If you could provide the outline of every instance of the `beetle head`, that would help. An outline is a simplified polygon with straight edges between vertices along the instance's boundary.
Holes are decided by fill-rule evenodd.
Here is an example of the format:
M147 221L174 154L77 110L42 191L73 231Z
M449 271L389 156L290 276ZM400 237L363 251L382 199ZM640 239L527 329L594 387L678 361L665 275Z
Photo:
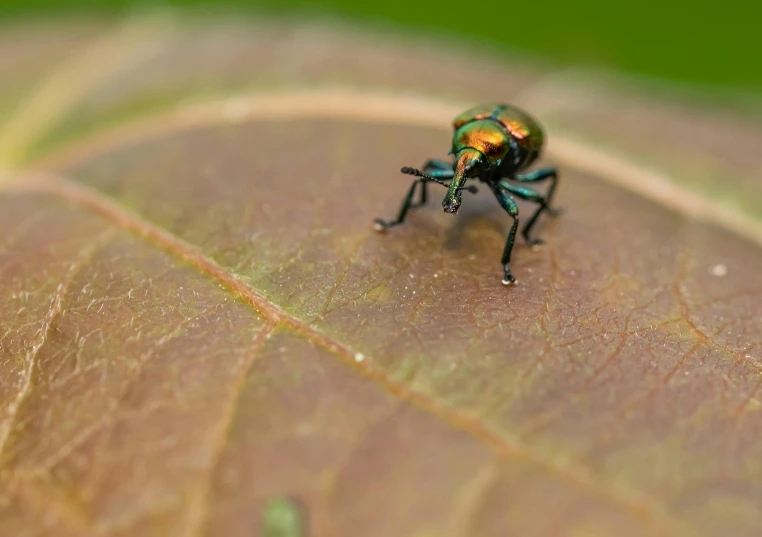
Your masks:
M478 150L471 148L465 148L458 151L453 167L455 173L442 204L444 211L451 214L456 214L461 204L461 192L468 178L478 177L481 173L484 166L484 155Z

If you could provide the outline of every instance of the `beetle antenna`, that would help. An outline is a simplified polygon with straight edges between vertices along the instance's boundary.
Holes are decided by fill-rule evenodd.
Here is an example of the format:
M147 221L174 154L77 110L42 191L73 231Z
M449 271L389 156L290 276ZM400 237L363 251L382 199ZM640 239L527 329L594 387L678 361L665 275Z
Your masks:
M409 167L404 167L400 169L402 173L419 177L428 181L431 181L441 185L449 188L450 184L445 182L441 180L430 176L415 168ZM466 187L459 188L458 191L466 190L474 194L478 192L477 186L470 185Z
M448 184L441 180L430 176L417 169L409 167L404 167L400 169L402 173L419 177L426 180L435 182L444 186L448 186Z

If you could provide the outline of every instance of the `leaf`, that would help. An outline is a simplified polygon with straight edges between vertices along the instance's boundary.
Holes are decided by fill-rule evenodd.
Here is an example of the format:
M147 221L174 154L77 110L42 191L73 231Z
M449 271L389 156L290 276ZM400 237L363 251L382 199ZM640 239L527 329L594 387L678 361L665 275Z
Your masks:
M180 21L159 27L130 20L31 88L3 125L3 160L16 171L5 173L0 200L0 456L0 535L258 535L276 498L289 497L302 509L311 535L420 536L586 535L617 536L758 535L762 528L761 475L762 234L752 178L759 156L727 141L742 131L756 137L759 127L724 110L681 115L671 103L631 92L620 95L644 103L637 115L577 102L550 107L564 78L532 68L385 39L286 25ZM550 117L548 161L562 169L559 202L567 212L540 225L548 246L537 251L518 245L513 266L520 285L504 289L497 264L507 230L507 218L485 192L467 198L457 219L441 213L436 199L386 236L371 231L372 218L394 214L409 183L397 170L447 152L451 116L465 105L484 100L531 102ZM685 143L683 135L655 137L668 163L631 131L649 115L680 133L717 125L716 167L729 166L723 189L744 199L714 197L691 181L692 159L716 146ZM126 63L96 63L74 87L63 84L86 58L114 46L109 35L158 36ZM618 90L590 83L614 104ZM62 89L60 101L43 98L52 86ZM26 134L25 118L37 118L33 138Z

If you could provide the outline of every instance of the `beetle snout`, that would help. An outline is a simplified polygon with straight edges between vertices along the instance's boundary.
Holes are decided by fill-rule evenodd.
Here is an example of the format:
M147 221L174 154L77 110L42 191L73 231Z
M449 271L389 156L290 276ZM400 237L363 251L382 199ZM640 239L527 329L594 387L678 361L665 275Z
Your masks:
M461 199L457 198L446 197L442 203L444 211L451 214L456 214L461 204Z

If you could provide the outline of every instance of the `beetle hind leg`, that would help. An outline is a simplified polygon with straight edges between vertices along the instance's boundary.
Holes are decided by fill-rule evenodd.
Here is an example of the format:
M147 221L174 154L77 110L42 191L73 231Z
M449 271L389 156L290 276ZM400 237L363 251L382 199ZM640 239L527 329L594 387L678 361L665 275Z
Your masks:
M515 175L511 180L519 183L532 182L538 182L550 179L551 181L550 187L545 195L546 205L544 211L553 217L559 216L562 212L562 208L553 207L552 203L558 180L558 173L556 168L543 168L528 173Z

